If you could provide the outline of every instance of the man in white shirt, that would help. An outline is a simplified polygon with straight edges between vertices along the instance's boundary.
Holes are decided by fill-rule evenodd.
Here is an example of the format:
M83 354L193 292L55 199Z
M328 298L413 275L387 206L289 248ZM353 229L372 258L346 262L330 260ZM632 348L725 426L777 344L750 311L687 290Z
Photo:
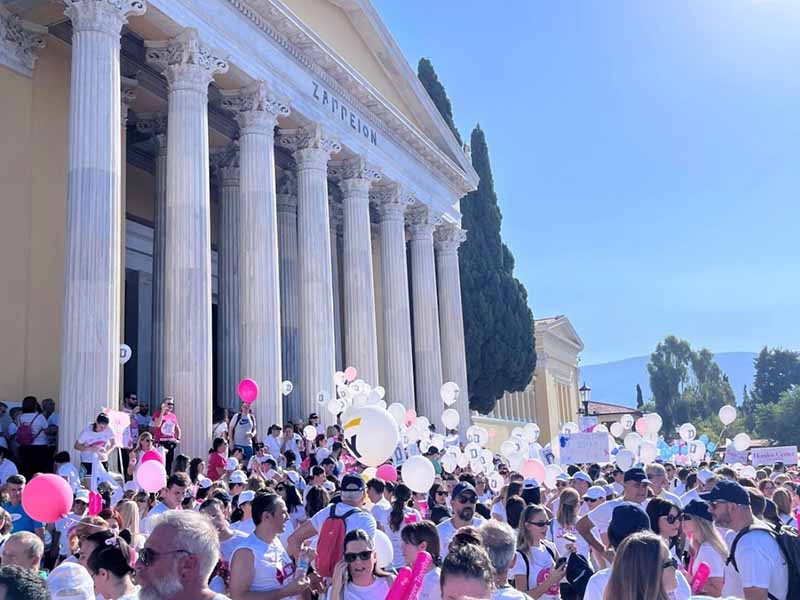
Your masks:
M717 476L711 471L707 469L700 469L693 478L691 473L687 478L687 488L692 487L681 498L683 505L686 505L693 500L701 500L700 494L710 492L715 486L718 480ZM688 486L692 481L696 482L694 486Z
M736 531L737 535L731 546L731 559L725 569L722 597L733 596L747 600L763 600L767 598L779 600L787 600L789 576L786 558L772 534L768 525L755 519L750 504L750 497L746 489L734 481L720 480L710 492L701 495L702 500L707 502L716 525Z
M456 532L462 527L469 526L479 527L486 521L480 516L474 514L477 501L477 492L472 484L462 481L455 486L451 495L451 504L453 516L444 520L437 525L440 541L440 555L443 559L448 553L448 546Z
M371 478L367 484L366 490L367 496L372 504L370 511L374 518L379 522L383 520L384 515L390 512L392 507L389 501L384 498L385 487L384 482L376 478Z
M264 441L264 443L268 450L268 453L277 459L281 458L281 426L274 424L269 428L269 434Z
M178 509L182 504L187 488L191 486L191 481L186 473L178 472L170 476L167 480L166 486L162 493L161 501L152 508L144 519L141 521L140 532L145 535L149 535L152 530L155 517L168 511Z
M0 447L0 485L4 485L9 476L18 474L17 466L7 457L8 451L5 447Z
M661 464L653 463L646 466L646 476L655 495L660 498L668 501L674 504L682 509L683 505L681 498L668 490L668 480L665 468Z

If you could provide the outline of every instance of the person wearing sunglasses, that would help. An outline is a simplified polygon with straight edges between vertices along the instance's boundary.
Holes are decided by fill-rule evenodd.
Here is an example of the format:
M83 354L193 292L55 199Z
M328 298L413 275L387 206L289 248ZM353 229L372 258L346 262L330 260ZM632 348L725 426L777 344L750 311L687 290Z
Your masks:
M693 579L702 563L709 567L709 575L703 587L697 592L714 597L719 597L722 591L725 563L729 554L729 549L713 522L708 505L704 501L694 500L686 505L682 516L683 530L690 542L689 552L690 556L688 571L689 579Z
M454 486L451 497L452 516L440 522L437 526L440 539L440 546L445 557L450 541L459 528L469 526L478 527L484 522L483 518L475 514L475 509L477 502L477 492L471 483L462 480Z
M681 512L680 508L671 502L654 496L647 504L646 511L650 520L652 531L662 537L670 548L675 558L678 558L676 549L678 544L681 528Z
M639 532L628 536L620 545L614 561L605 594L605 598L616 600L660 600L679 597L676 593L678 589L677 571L678 563L672 556L668 547L662 538L650 532Z
M328 600L384 600L388 594L394 578L377 566L377 554L372 540L364 530L357 529L347 533L344 540L344 550L343 559L334 567L333 580L329 593Z
M550 528L551 520L547 511L543 506L530 504L523 513L520 522L517 543L517 559L509 574L513 579L515 588L537 599L548 600L561 600L560 584L566 574L566 563L556 567L559 556L556 546L546 539Z

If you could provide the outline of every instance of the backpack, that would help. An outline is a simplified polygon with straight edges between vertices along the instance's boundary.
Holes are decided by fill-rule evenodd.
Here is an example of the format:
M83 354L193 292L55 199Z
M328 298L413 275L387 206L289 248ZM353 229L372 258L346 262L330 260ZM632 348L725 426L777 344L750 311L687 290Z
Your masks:
M735 553L739 540L750 531L766 531L776 542L787 563L788 579L787 599L800 598L800 538L796 532L790 528L782 526L775 528L762 525L754 525L741 530L736 536L731 546L727 564L731 564L738 574L739 570L735 558ZM768 599L777 600L775 596L768 593Z
M32 425L38 416L37 414L29 423L25 423L24 421L20 420L17 431L15 434L15 440L20 445L30 445L34 441L34 437Z
M319 536L317 545L316 570L320 577L331 577L337 563L342 559L344 552L344 541L346 533L345 523L347 518L357 512L361 512L359 508L354 508L340 516L335 513L337 504L333 504L327 519L323 523Z
M594 572L587 558L581 554L571 553L568 559L565 580L571 589L572 597L582 599L584 596L587 584Z

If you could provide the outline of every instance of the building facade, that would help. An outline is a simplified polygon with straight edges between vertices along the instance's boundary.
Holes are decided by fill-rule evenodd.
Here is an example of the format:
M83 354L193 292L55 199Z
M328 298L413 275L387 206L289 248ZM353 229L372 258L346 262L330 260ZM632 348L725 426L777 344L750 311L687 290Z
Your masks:
M4 218L0 220L0 353L0 400L17 400L26 394L55 397L61 415L60 448L67 448L102 407L116 404L123 391L135 391L155 408L166 394L174 397L184 436L181 452L200 457L207 451L213 404L236 407L236 382L246 376L258 381L261 393L254 407L261 428L316 412L331 421L324 404L334 395L333 372L352 364L367 383L385 387L387 403L398 401L439 423L441 383L452 380L460 385L461 428L470 424L457 248L466 235L460 228L459 198L477 186L477 176L369 0L14 0L0 8L0 86L3 96L0 186ZM134 358L120 367L119 344L131 345ZM295 390L281 400L281 381L289 379Z

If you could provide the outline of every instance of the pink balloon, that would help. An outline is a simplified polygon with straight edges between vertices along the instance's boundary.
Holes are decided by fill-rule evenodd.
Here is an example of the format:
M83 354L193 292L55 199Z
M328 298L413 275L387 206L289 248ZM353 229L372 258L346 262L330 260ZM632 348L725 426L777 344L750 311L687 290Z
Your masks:
M523 464L519 472L526 478L533 478L540 482L543 482L545 478L545 466L539 459L527 459Z
M257 383L254 380L246 378L239 382L237 392L243 403L251 404L256 400L259 391Z
M91 516L95 516L99 514L102 510L102 498L99 493L93 491L89 492L88 514Z
M161 463L155 460L153 460L140 464L136 472L136 481L140 487L147 492L153 493L157 492L166 486L167 476L165 468Z
M648 430L648 425L647 420L643 417L638 418L635 423L635 431L641 435L647 434Z
M384 481L397 482L397 473L395 467L391 464L384 464L377 468L376 473L376 477Z
M408 409L406 412L404 421L407 426L412 424L416 421L417 415L416 411L413 409Z
M23 509L33 520L48 523L54 523L69 513L73 502L73 491L65 479L55 474L41 474L36 476L23 488L22 499Z
M351 382L355 380L357 376L357 371L355 367L349 366L351 367L347 367L344 371L345 379L349 382Z
M151 449L143 454L140 462L143 463L150 461L157 461L162 464L165 464L165 460L161 453L154 449Z

